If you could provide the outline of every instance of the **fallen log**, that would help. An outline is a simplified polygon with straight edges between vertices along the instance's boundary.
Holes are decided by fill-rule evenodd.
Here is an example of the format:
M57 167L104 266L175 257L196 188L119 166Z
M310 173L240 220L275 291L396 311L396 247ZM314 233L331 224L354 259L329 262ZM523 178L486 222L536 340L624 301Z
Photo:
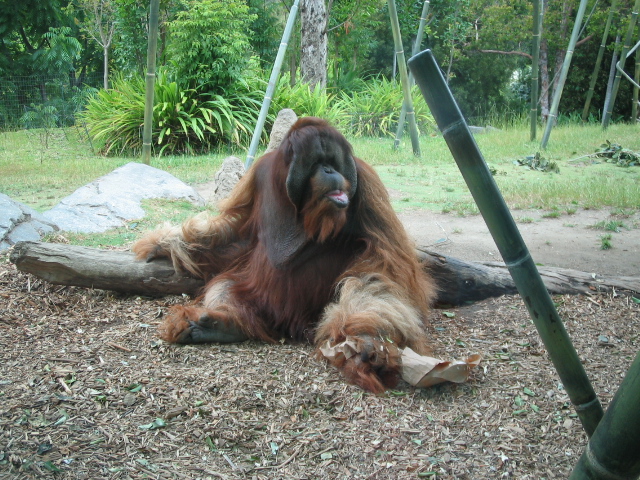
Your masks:
M10 259L20 271L32 274L53 284L85 287L134 294L153 296L188 293L193 294L203 286L203 280L176 273L170 260L162 259L148 263L136 260L135 255L127 251L116 251L62 244L39 242L18 242L10 254Z
M151 296L182 294L196 295L204 284L203 280L176 272L169 260L159 259L149 263L137 260L131 252L107 250L69 245L38 242L19 242L10 254L10 259L20 271L32 274L53 284L109 290L124 293ZM518 293L504 262L468 262L421 249L418 254L430 272L437 280L440 291L437 300L438 304L459 305L502 295ZM616 289L640 292L640 277L609 277L568 269L545 267L537 267L549 292L553 294L586 294Z

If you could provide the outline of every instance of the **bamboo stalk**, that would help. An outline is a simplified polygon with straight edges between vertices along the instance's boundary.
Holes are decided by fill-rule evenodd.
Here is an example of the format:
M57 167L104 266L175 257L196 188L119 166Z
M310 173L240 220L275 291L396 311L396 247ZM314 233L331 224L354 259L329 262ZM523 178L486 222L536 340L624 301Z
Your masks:
M591 77L590 84L582 114L582 121L586 123L590 106L602 61L606 47L606 45L613 17L616 12L618 0L613 0L608 15L596 60L593 72Z
M144 164L149 165L151 156L153 116L154 96L154 92L156 73L156 58L158 30L159 4L159 0L151 0L150 4L149 21L149 34L147 58L147 67L145 91L145 103L143 133L142 160Z
M424 29L430 5L430 0L425 0L421 14L418 30L415 41L412 48L412 56L415 56L420 50L424 34ZM398 148L402 136L404 132L404 125L406 120L407 106L404 100L402 107L398 123L394 145L394 149ZM410 89L414 86L414 80L412 75L409 71L409 81Z
M615 65L618 59L618 53L620 42L620 35L618 34L615 39L609 71L607 82L607 88L605 94L605 99L602 111L603 119L605 113L608 109L609 101L610 101L613 84L615 77L616 70Z
M575 20L572 32L566 54L564 60L557 86L554 92L551 109L547 121L541 144L542 149L546 149L551 132L557 118L558 112L559 104L570 66L575 47L577 42L588 0L580 0L579 8Z
M557 311L504 200L460 111L430 50L426 50L410 60L409 65L438 125L501 254L519 292L524 300L530 315L550 355L555 367L588 435L592 434L603 414L602 408L589 381L579 358L566 332Z
M603 117L602 124L603 130L608 127L612 114L622 74L626 60L628 51L629 51L635 28L638 12L640 9L640 0L636 0L630 18L628 27L620 57L620 58L616 66L617 70L616 76L613 85L607 109Z
M632 121L637 123L638 119L638 115L639 95L640 87L637 85L640 84L640 49L637 48L635 58L635 71L634 76L635 80L635 84L633 88Z
M296 0L291 8L285 28L267 87L259 115L254 131L245 163L245 169L248 169L253 163L260 140L266 119L271 103L289 41L295 22L298 10L299 0Z
M404 98L404 102L407 106L407 115L409 122L409 128L413 151L414 156L420 156L420 148L414 108L411 96L411 89L408 76L407 67L401 36L395 0L388 0L388 4L391 24L397 60L401 81Z
M531 96L530 127L530 140L533 141L536 139L537 119L537 111L539 83L539 60L542 20L543 10L541 7L541 0L533 0L533 35L532 58L532 73Z
M638 403L640 396L640 351L633 362L600 423L595 431L572 473L570 480L629 479L637 479L640 475L640 409Z

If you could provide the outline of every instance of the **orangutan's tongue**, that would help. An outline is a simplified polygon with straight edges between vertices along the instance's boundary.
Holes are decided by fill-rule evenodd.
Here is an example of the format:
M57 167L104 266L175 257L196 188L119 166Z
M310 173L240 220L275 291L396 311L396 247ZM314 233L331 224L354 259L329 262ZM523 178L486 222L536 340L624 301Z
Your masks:
M348 203L348 197L346 193L342 191L338 190L336 190L329 193L328 196L334 200L335 201L342 203Z

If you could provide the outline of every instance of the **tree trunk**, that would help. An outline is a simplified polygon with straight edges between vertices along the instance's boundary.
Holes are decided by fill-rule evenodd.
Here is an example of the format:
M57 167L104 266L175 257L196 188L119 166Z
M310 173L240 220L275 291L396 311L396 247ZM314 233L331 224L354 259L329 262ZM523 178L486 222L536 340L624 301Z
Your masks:
M539 91L539 73L540 69L539 62L542 19L542 4L541 0L533 0L533 24L532 47L531 80L530 135L530 141L534 141L536 138Z
M543 38L540 45L539 61L540 69L540 79L541 87L540 95L541 117L544 123L547 119L549 114L549 106L550 88L549 79L548 56L548 46L547 41Z
M103 64L104 68L103 79L104 89L107 90L108 88L108 77L109 73L108 70L109 52L109 48L110 47L106 46L103 49L103 60L104 58Z
M327 20L327 9L326 11L324 0L302 0L301 7L301 56L300 65L302 80L312 88L319 84L323 89L326 85L327 73L327 34L326 30Z
M51 283L109 290L125 293L152 296L188 294L196 294L204 284L203 280L176 273L169 261L161 259L148 263L136 260L132 252L109 251L92 248L40 242L20 242L15 246L10 258L20 271L33 274ZM439 291L437 303L443 305L459 305L501 295L517 293L515 285L505 265L499 262L472 263L426 251L421 250L416 253L423 260L425 267L437 280ZM537 267L548 291L553 294L582 294L615 289L640 291L640 277L602 277L574 270L555 268Z
M566 53L566 49L559 49L556 53L555 58L554 73L552 93L552 99L559 85L560 74Z

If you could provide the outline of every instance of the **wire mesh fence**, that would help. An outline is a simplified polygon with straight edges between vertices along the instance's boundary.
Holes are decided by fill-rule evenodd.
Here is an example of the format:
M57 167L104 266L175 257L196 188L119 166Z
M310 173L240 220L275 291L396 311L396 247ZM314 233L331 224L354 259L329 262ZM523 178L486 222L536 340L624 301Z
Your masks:
M101 75L84 76L80 78L73 76L16 76L0 77L0 150L5 150L16 142L23 142L21 133L28 133L30 138L36 138L48 148L48 139L61 132L67 137L66 129L74 129L75 137L86 143L90 147L90 139L85 126L76 122L76 114L83 109L89 96L96 92L102 82Z
M27 128L49 128L71 126L75 121L75 114L82 109L89 95L96 91L101 83L101 76L97 75L78 78L74 76L59 76L55 77L37 76L26 76L0 77L0 131L13 131Z

